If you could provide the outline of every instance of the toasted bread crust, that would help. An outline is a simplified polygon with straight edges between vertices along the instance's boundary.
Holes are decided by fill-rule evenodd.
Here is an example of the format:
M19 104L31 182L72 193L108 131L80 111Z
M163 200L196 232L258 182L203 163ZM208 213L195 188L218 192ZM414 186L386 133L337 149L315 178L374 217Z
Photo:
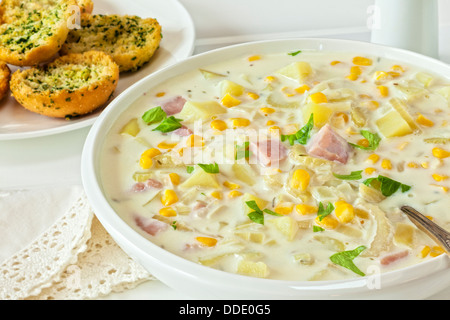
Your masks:
M18 70L12 74L10 85L12 94L21 105L30 111L51 117L68 118L90 113L106 103L116 89L119 78L119 68L109 55L96 51L90 51L82 54L70 54L59 58L44 67L36 67L25 70Z
M90 50L99 50L111 55L119 66L120 72L133 71L137 70L150 60L159 47L161 40L161 27L156 19L151 18L143 19L137 16L103 15L82 15L81 24L81 29L71 30L66 41L62 47L61 54L78 53Z
M73 14L73 6L76 0L59 0L41 10L32 10L24 9L22 14L20 10L15 9L9 18L13 20L0 26L0 59L10 64L18 66L33 66L47 61L55 56L66 39L69 32L68 20ZM6 15L3 11L3 18L6 19Z
M11 76L11 72L9 67L8 66L5 62L0 62L0 100L1 100L6 97L6 96L9 91L9 84Z

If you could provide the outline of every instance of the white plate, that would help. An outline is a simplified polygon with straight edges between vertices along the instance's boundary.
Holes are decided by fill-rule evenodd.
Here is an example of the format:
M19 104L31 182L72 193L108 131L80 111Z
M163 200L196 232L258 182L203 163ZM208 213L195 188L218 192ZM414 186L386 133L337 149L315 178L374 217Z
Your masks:
M177 0L134 0L130 1L118 0L94 0L94 13L109 14L122 14L137 15L144 18L149 17L156 18L162 27L163 38L160 46L150 62L137 72L128 74L122 74L117 88L114 95L116 97L127 88L134 83L157 70L181 60L191 55L194 49L195 31L193 22L190 15ZM92 124L104 108L101 108L92 114L73 120L68 120L51 118L28 111L17 103L13 97L9 96L0 102L0 140L11 140L50 135L86 127ZM17 67L10 66L11 70L16 71Z

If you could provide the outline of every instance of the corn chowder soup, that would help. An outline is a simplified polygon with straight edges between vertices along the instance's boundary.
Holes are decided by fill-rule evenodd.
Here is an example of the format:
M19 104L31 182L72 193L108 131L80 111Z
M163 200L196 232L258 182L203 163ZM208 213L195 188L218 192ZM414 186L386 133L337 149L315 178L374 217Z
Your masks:
M329 280L359 277L393 270L434 258L444 252L412 224L399 208L406 204L412 206L445 228L449 228L450 149L448 123L450 116L450 81L401 62L373 56L305 51L246 56L197 69L171 79L146 92L126 111L112 128L104 145L102 164L102 184L111 203L121 217L152 242L175 254L200 264L228 272L263 278L290 280Z

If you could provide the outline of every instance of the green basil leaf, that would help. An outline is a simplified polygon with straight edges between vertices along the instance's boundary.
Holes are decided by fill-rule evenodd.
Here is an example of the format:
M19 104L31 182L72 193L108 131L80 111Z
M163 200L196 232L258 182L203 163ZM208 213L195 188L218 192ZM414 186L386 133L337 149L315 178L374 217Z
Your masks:
M359 170L361 171L354 171L352 172L348 175L342 175L334 173L333 174L336 178L344 180L357 180L362 179L362 174L363 170Z
M261 209L258 206L256 202L257 201L252 200L250 201L246 201L246 205L250 208L255 211L260 212L262 213Z
M324 228L317 226L314 225L313 228L313 232L320 232L326 230Z
M373 150L377 149L381 140L381 139L377 133L372 133L369 131L365 130L361 130L360 132L362 136L368 140L369 144L369 146L367 147L365 147L351 143L349 143L352 147L364 150Z
M252 211L254 212L250 212L248 215L249 218L256 223L258 223L264 225L264 216L262 212Z
M370 178L363 181L364 184L370 186L374 180L378 180L380 184L379 188L381 192L384 196L389 197L400 189L402 193L409 191L411 188L411 186L403 184L399 182L384 176L380 175L376 178Z
M236 151L235 160L238 160L244 158L249 158L251 155L251 153L249 149L250 142L247 141L241 146L236 145Z
M219 173L219 167L217 163L213 163L215 164L198 164L198 166L202 168L205 172L213 174L215 174Z
M360 246L353 250L340 252L332 255L330 258L331 261L336 264L346 268L354 272L359 275L364 276L366 275L355 265L353 261L360 253L366 249L366 247L364 246Z
M334 209L334 206L330 203L328 203L326 209L324 206L322 202L319 203L318 211L317 215L318 215L320 221L324 220L322 219L324 218L330 214L331 214Z
M159 126L152 130L155 131L160 131L164 133L170 132L180 128L182 127L182 124L180 123L181 119L177 119L173 116L169 116L171 117L166 118L161 122Z
M299 50L297 51L288 53L288 55L295 56L302 52L303 51Z
M295 142L299 142L298 143L303 145L307 144L307 143L310 138L310 136L311 132L314 127L314 116L315 115L311 114L307 124L294 134L290 135L281 135L281 140L283 143L286 139L287 140L289 141L290 145L294 145Z
M187 173L192 173L194 171L194 167L192 166L187 166L186 171L187 169Z
M148 124L156 123L160 122L166 118L167 116L166 114L160 106L152 108L144 113L142 117L143 121L147 123Z

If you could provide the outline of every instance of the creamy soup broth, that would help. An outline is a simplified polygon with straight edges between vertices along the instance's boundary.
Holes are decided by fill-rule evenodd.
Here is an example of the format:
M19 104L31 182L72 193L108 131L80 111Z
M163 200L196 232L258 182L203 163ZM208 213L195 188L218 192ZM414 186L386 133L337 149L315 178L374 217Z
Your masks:
M102 185L111 204L122 218L150 241L175 254L200 264L229 272L264 278L290 280L330 280L351 278L398 269L435 258L444 252L412 224L399 208L406 204L412 206L443 227L450 228L449 167L450 137L448 123L450 116L450 80L398 61L367 55L299 51L245 56L196 69L159 84L140 97L120 117L111 129L103 146L101 165Z

